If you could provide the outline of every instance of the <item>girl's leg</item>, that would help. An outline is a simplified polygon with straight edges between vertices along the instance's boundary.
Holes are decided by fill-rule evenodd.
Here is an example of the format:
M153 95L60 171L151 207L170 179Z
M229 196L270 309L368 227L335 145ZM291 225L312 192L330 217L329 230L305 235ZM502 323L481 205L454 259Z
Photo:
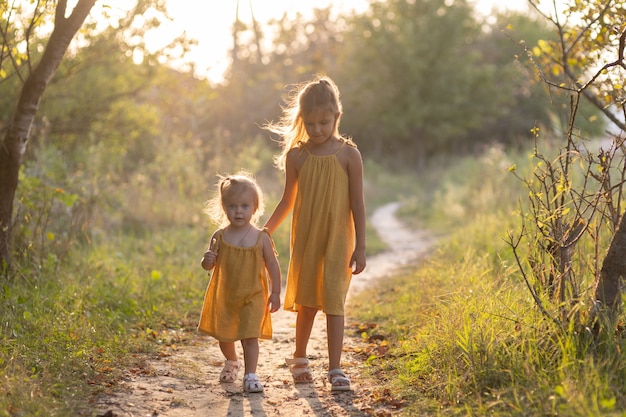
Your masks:
M332 391L345 391L350 390L350 380L341 369L341 358L343 346L344 328L345 321L344 316L336 315L327 315L327 332L329 359L329 370L328 377Z
M327 315L327 338L328 344L329 366L329 370L340 369L341 367L341 359L343 346L344 328L345 321L344 320L344 316L336 315Z
M234 361L238 360L238 358L235 347L235 343L233 342L221 342L220 340L219 345L220 349L224 355L227 360Z
M313 379L307 357L307 347L316 314L318 309L301 306L298 311L296 322L296 348L294 354L294 359L287 359L287 363L290 367L291 372L295 383L308 383L313 381Z
M259 343L257 338L250 338L241 340L243 351L245 370L245 374L256 373L258 363L259 351Z
M235 381L237 377L239 367L239 363L237 354L235 348L235 342L223 342L219 342L220 349L224 355L226 359L224 366L220 374L219 378L221 382L231 383Z
M318 311L317 309L308 307L301 306L297 314L296 327L296 349L294 354L294 358L306 358L307 352L307 347L314 322L315 317Z
M263 392L263 386L256 374L256 370L258 362L259 350L258 338L241 339L241 345L242 343L245 368L243 383L244 392L255 393Z

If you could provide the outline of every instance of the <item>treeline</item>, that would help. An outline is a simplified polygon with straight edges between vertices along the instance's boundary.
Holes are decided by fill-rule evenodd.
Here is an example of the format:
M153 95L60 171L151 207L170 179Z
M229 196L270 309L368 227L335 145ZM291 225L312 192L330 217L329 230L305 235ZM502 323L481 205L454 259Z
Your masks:
M372 3L367 11L359 14L338 16L332 8L317 9L310 19L302 15L271 21L262 33L238 21L233 62L222 85L214 85L185 71L171 69L163 59L170 50L151 55L137 45L150 24L138 29L130 15L125 21L127 26L97 31L95 25L87 27L78 43L86 45L69 53L43 98L18 191L19 201L14 240L18 247L57 246L58 251L68 250L66 235L94 239L94 224L100 231L118 227L138 233L147 225L198 222L198 202L206 198L217 173L245 168L268 180L263 183L270 193L279 193L281 180L270 162L278 147L260 125L279 116L282 97L291 85L311 78L315 73L328 73L342 89L345 114L341 131L355 138L366 160L403 169L424 167L428 160L443 155L472 153L493 142L515 147L532 138L531 128L559 129L559 108L569 97L557 94L547 95L526 54L539 40L554 37L540 18L512 12L481 19L465 0L391 0ZM21 79L15 76L0 83L0 121L10 120ZM601 122L584 124L591 134L602 130ZM585 113L593 121L591 109Z

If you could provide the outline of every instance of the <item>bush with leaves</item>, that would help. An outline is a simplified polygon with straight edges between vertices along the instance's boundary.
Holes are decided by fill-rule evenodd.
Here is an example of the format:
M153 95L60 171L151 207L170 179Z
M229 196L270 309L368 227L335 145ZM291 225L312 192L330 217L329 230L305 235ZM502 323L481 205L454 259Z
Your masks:
M565 92L570 98L563 115L562 137L552 138L557 149L554 155L548 156L549 147L537 126L532 129L536 144L533 156L538 162L532 178L522 178L529 190L529 206L522 209L522 231L518 236L510 235L509 241L517 259L520 270L537 305L545 315L567 330L574 323L576 328L591 328L597 333L607 323L611 334L620 311L620 283L626 275L626 227L622 203L626 170L624 159L626 127L622 119L626 112L621 81L625 78L626 10L624 1L594 1L574 1L560 11L553 2L553 9L542 9L540 2L529 1L553 26L558 36L557 41L542 41L527 50L536 71L550 91ZM581 110L581 104L585 99L594 104L614 125L609 142L595 143L588 140L578 127L580 119L586 115Z

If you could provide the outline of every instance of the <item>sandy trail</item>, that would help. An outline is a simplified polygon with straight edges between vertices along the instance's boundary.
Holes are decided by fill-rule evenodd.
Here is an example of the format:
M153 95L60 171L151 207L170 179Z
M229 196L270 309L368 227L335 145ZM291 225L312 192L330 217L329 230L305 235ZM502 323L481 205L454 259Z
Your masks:
M283 358L291 357L294 348L295 314L281 310L272 315L274 333L272 341L260 341L260 355L257 373L266 388L263 394L243 394L241 381L231 384L218 383L218 377L224 361L216 341L210 337L194 334L183 344L168 347L160 357L149 359L145 370L135 372L129 371L119 390L97 401L94 405L99 415L110 417L151 417L290 416L351 416L390 415L383 410L374 411L377 406L371 394L377 387L374 382L360 378L359 370L362 365L353 348L362 342L347 328L342 366L352 381L352 391L338 394L332 393L326 379L327 355L324 314L318 314L311 336L308 351L314 378L314 384L294 384ZM391 250L368 259L367 268L363 273L353 277L348 298L346 324L350 323L350 301L374 281L390 274L399 267L412 263L425 253L433 242L427 234L410 231L394 217L400 203L392 203L376 209L370 220ZM240 359L243 353L238 345ZM244 377L241 369L239 377Z

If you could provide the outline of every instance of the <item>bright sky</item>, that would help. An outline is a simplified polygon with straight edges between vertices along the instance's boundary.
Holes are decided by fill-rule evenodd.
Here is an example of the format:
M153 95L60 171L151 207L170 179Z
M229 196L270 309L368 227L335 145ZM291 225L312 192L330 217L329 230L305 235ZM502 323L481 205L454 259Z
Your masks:
M233 43L232 32L232 26L237 13L237 1L209 0L203 10L197 10L197 0L168 0L167 6L173 21L164 28L164 32L181 33L184 29L189 37L198 41L198 47L185 58L195 62L199 72L206 72L208 78L213 81L219 81L230 63L228 51L232 48ZM331 5L335 11L366 11L369 1L363 0L240 0L238 14L241 21L247 23L252 22L252 12L257 22L261 23L280 18L286 13L290 16L295 16L298 12L305 15L311 15L314 8L325 8Z
M232 48L232 27L237 11L237 1L231 0L199 0L167 0L167 6L173 21L162 26L159 30L159 35L151 40L155 45L167 43L166 39L171 39L185 31L189 38L198 40L198 46L185 58L196 63L196 70L214 82L218 82L229 65L228 51ZM251 8L257 22L262 23L274 18L280 18L283 14L294 15L299 12L309 16L314 8L324 8L331 5L336 12L355 10L361 12L368 8L369 0L239 0L239 18L242 22L251 23ZM475 4L480 13L488 15L492 9L514 9L524 10L528 0L469 0ZM117 0L108 0L109 5Z

